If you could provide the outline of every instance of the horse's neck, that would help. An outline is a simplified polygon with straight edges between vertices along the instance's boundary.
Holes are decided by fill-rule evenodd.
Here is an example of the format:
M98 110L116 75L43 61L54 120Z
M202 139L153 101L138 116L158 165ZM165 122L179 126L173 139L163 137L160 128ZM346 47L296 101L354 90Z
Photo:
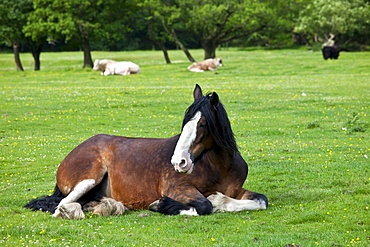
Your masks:
M221 170L228 171L231 167L232 162L234 158L234 155L232 155L228 152L224 150L210 150L204 154L209 162L211 166L216 166Z

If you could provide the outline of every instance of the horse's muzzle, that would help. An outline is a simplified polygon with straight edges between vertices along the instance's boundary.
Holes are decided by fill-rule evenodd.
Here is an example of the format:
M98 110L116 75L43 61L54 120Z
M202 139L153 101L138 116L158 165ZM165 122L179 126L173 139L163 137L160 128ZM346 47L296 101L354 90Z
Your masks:
M176 157L175 155L173 156L172 157L171 162L177 172L184 174L191 174L194 168L194 163L191 157L190 153L183 151L180 155Z

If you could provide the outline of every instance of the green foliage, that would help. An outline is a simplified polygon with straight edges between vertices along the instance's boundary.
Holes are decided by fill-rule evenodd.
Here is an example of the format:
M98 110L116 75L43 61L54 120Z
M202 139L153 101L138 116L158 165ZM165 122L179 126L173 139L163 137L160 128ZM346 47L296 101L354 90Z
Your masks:
M205 57L211 57L216 56L216 48L234 46L265 46L271 48L291 47L295 45L309 44L316 51L315 42L324 42L330 32L336 35L336 40L340 48L352 50L357 49L365 50L369 48L370 27L368 21L370 17L370 9L368 1L362 0L351 1L347 0L324 1L320 0L289 0L285 1L271 0L248 0L238 1L234 0L226 1L212 0L202 1L180 0L132 0L128 1L108 0L104 1L98 0L87 1L67 0L63 1L59 0L18 0L10 1L0 0L0 43L11 47L16 40L23 48L31 39L34 43L25 49L34 51L48 40L53 45L55 40L61 43L68 42L68 49L80 49L87 50L87 38L93 50L143 50L151 49L155 46L163 50L175 48L198 48L202 47L205 51Z
M49 41L53 41L60 39L68 41L73 38L81 39L85 36L93 40L98 39L111 45L118 40L122 39L125 31L130 31L129 21L133 27L136 24L135 19L130 19L132 12L135 8L133 3L112 0L104 1L96 0L92 1L88 0L65 0L61 1L47 0L34 0L34 6L35 10L29 17L27 26L24 29L25 34L35 40L39 39L46 36Z
M82 26L88 30L99 27L99 26L94 20L97 14L96 9L103 3L99 1L75 0L62 1L44 0L34 0L34 5L35 11L30 15L28 24L24 29L26 35L32 37L33 40L37 40L41 36L47 35L49 41L53 41L59 38L64 38L68 40L74 36L79 38L81 34L80 26Z
M4 44L8 46L12 46L15 41L21 42L25 39L23 34L22 29L25 24L27 20L28 16L32 10L32 0L15 0L11 1L5 0L0 0L0 44Z
M139 37L135 37L134 33L138 34L144 30L145 30L145 26L143 17L139 10L136 1L124 1L110 0L108 1L104 1L98 10L99 12L94 14L98 24L97 28L93 28L90 30L91 36L92 49L97 50L135 50L139 49Z
M273 48L289 47L296 44L296 40L292 39L292 30L296 23L300 13L307 5L311 1L303 0L290 0L288 1L267 1L268 7L270 10L268 14L269 21L266 28L258 32L252 34L241 39L237 39L231 42L231 46L238 43L238 46L263 46Z
M99 72L80 68L82 58L80 52L43 53L42 71L31 71L32 57L28 54L22 54L26 72L16 72L12 67L12 54L2 54L0 58L0 185L0 245L8 246L240 246L369 246L370 171L369 162L370 150L369 129L362 132L343 130L345 126L363 126L369 124L370 52L342 52L338 61L324 61L321 53L302 50L243 51L230 48L218 52L225 65L214 72L192 73L186 70L188 62L165 64L161 53L156 51L116 52L93 52L94 57L133 61L141 66L141 74L129 76L101 76ZM28 211L21 207L34 197L52 193L55 183L55 172L62 159L75 147L90 136L100 133L139 137L169 137L180 132L184 111L192 101L192 93L195 83L199 83L206 92L215 90L226 107L241 154L249 165L249 175L244 188L266 194L271 203L267 210L219 214L199 217L165 216L147 211L129 212L124 216L104 218L89 214L85 220L71 221L52 218L48 213ZM179 61L186 59L181 51L170 51L171 58ZM203 50L192 50L195 58L202 58ZM151 213L147 218L141 213Z
M348 37L353 37L361 33L366 35L367 31L370 27L368 21L370 18L370 6L368 1L360 0L336 0L332 1L320 0L316 0L309 4L308 4L305 10L301 11L299 20L295 28L295 32L300 32L308 34L312 36L317 35L323 39L327 39L330 33L337 35L345 35ZM343 44L346 40L342 40Z
M225 1L212 0L202 1L181 0L171 1L148 0L143 2L145 6L149 6L153 11L155 18L159 18L165 26L174 28L176 24L181 23L180 28L184 28L191 31L192 35L200 42L205 51L205 58L215 57L216 48L220 45L231 41L237 38L245 37L263 29L270 25L273 26L274 20L277 15L278 6L277 8L274 1L252 1L248 0L238 1L234 0L225 2Z

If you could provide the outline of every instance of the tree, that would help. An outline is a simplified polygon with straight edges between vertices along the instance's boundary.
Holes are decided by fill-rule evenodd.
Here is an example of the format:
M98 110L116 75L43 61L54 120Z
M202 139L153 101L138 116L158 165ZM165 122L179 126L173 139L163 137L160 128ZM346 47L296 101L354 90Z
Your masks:
M247 36L264 29L272 20L269 8L270 1L240 0L227 0L229 1L213 0L196 1L190 0L145 0L146 3L154 7L156 16L161 18L165 29L170 34L175 41L177 40L176 32L176 28L181 27L178 23L182 23L183 27L191 32L195 39L199 41L205 52L205 58L212 58L216 56L216 48L220 45L235 39Z
M135 34L139 35L146 30L146 24L142 13L138 11L139 7L137 6L135 1L105 0L104 3L100 8L100 10L97 14L98 27L90 31L90 39L93 48L101 50L135 50L140 48L140 40ZM144 41L147 40L146 35Z
M32 0L14 0L10 1L6 0L0 0L0 43L13 47L14 56L16 65L18 71L24 71L21 61L19 48L22 42L26 42L26 39L22 31L23 26L26 22L28 16L32 10Z
M102 38L114 42L122 38L123 31L129 29L124 22L129 20L134 3L130 1L110 0L33 0L35 10L28 19L28 23L24 30L25 34L34 40L38 40L41 35L47 35L47 41L52 42L59 39L63 39L67 42L72 39L77 39L81 45L84 56L84 62L83 67L93 67L93 63L91 55L90 40L96 38Z
M249 36L245 40L245 44L254 46L258 45L276 48L290 46L298 42L297 38L301 38L297 33L293 33L293 29L301 11L305 9L308 3L312 2L314 0L287 0L283 1L279 0L269 0L268 6L270 19L266 28Z
M146 20L148 24L148 36L155 44L161 48L164 54L167 63L171 63L170 62L167 51L164 45L165 40L169 39L177 45L186 55L190 62L195 62L195 60L192 56L187 48L183 43L178 37L177 32L178 28L183 29L184 25L178 15L178 10L176 6L175 2L171 1L153 0L139 0L138 4L143 10Z
M341 43L349 43L353 37L364 35L368 36L370 27L369 18L370 20L370 10L369 1L363 0L334 0L330 1L324 0L316 0L307 5L306 9L302 11L295 27L295 32L302 33L308 35L311 42L327 41L331 34L335 35L336 39L339 39Z
M189 7L187 8L180 8L182 21L186 21L186 27L190 29L197 40L199 40L205 52L205 59L210 58L214 58L216 55L216 48L220 45L235 39L247 36L266 28L267 24L264 20L262 4L256 1L251 1L247 0L241 1L237 0L225 1L216 1L212 0L204 1L197 5L191 5L191 0L186 0L184 5Z
M164 44L166 40L166 35L162 35L164 34L160 31L159 25L154 21L154 17L153 19L151 16L147 18L147 32L148 38L154 42L162 51L167 64L171 63L171 61L169 57L167 49ZM148 9L149 11L151 10L149 9Z
M24 29L25 34L35 40L39 40L41 36L46 34L49 42L52 42L58 39L64 39L67 41L73 38L79 39L84 55L84 62L83 67L93 67L93 65L89 41L90 32L95 28L99 28L98 13L103 3L102 1L78 0L34 0L34 10L29 17L27 25Z

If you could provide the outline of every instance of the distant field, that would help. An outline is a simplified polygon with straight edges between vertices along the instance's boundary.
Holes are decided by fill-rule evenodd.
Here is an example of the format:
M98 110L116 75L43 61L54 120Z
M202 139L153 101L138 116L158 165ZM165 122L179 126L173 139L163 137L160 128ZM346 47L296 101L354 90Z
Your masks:
M20 54L25 72L16 72L13 54L0 54L0 196L0 246L232 246L355 246L370 246L370 52L342 52L339 59L324 61L321 53L300 50L245 51L230 49L218 51L225 65L216 72L192 73L185 69L189 64L181 51L169 51L173 64L165 64L162 53L157 51L113 52L92 52L93 59L131 60L141 66L141 74L128 76L104 76L90 69L82 69L83 52L41 53L41 71L33 71L33 60L31 54ZM197 217L165 216L150 212L151 217L139 217L141 213L150 211L129 212L124 216L104 218L92 215L81 221L71 221L52 218L49 214L27 210L22 207L32 198L52 193L55 183L55 172L59 163L75 146L93 135L100 133L139 137L169 137L179 133L184 112L191 103L193 88L197 82L206 91L217 91L228 112L241 154L249 165L249 175L244 187L267 195L271 203L268 210L218 214ZM203 50L191 50L192 54L198 61L203 59Z

